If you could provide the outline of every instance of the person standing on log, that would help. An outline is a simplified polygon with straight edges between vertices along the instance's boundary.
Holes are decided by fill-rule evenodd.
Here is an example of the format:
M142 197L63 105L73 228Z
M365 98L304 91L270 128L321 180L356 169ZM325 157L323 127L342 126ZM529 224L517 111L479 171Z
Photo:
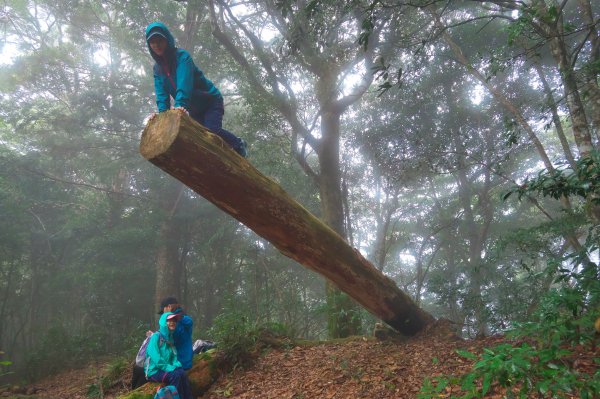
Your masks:
M224 103L222 95L218 89L195 64L190 54L185 50L176 47L174 38L166 25L160 22L153 22L146 27L146 41L151 55L156 62L153 69L156 100L159 113L171 109L171 96L175 101L174 107L189 115L198 122L219 136L233 149L244 158L247 154L247 145L245 141L222 127L222 121L224 113ZM157 114L153 114L151 119Z

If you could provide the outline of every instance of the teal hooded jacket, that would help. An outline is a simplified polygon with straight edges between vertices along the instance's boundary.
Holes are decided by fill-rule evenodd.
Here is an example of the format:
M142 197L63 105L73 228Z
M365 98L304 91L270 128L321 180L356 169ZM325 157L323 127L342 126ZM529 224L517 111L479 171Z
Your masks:
M190 54L185 50L175 47L175 39L167 27L162 22L153 22L146 27L146 41L151 55L156 62L153 69L156 100L159 112L169 110L171 103L170 97L174 98L174 107L184 107L191 115L200 115L214 99L222 99L221 94L217 88L194 63ZM160 33L167 41L168 47L164 55L160 57L150 48L149 39L154 32Z
M174 345L172 333L169 330L167 324L167 317L173 313L169 312L162 314L159 320L159 331L154 333L149 340L146 350L147 361L145 373L147 377L151 376L160 371L171 372L182 366L177 357L177 352Z

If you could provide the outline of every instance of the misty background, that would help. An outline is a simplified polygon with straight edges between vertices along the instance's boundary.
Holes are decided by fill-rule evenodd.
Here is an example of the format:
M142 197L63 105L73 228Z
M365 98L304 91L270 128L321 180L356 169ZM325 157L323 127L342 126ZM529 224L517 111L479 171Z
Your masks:
M192 53L195 62L223 93L225 100L224 127L249 142L249 161L344 237L428 313L450 319L465 338L498 333L529 317L549 290L578 286L575 274L597 261L597 174L585 181L578 171L596 168L600 115L598 5L589 0L521 3L501 1L404 2L251 0L127 1L8 1L0 3L0 341L1 361L12 362L0 371L0 378L34 378L102 356L136 350L146 330L154 327L165 273L178 276L169 287L195 321L194 338L212 339L211 327L229 328L233 325L267 325L287 335L317 339L353 334L369 334L377 319L329 288L324 279L284 256L262 238L142 158L137 150L146 119L155 109L151 59L143 35L147 24L160 19L173 31L177 45Z

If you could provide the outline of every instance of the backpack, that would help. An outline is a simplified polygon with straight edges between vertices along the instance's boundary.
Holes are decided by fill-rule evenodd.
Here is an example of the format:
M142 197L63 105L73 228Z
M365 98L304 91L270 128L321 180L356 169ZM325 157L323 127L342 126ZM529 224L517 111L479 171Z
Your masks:
M201 340L199 339L194 342L193 347L193 353L196 354L202 353L207 351L217 346L216 345L213 341Z
M155 393L154 399L180 399L180 397L175 386L171 385L168 385L157 390L156 395Z
M147 336L140 347L136 356L135 363L138 367L142 367L143 368L145 364L146 354L146 349L152 334L148 336Z
M136 357L135 364L140 367L145 368L147 362L146 361L147 359L146 350L151 337L155 334L159 334L159 346L161 346L164 342L165 341L163 336L157 331L152 334L146 337L139 349L137 354Z

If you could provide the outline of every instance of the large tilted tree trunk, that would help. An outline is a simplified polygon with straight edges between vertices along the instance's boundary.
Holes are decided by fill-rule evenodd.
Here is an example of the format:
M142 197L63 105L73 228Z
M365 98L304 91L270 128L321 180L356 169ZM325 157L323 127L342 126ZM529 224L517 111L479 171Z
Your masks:
M338 234L294 200L274 181L263 175L247 161L228 148L221 139L179 111L168 111L162 113L148 124L143 133L139 150L143 156L158 167L170 174L269 241L284 254L325 277L372 313L397 330L407 335L413 335L434 321L433 317L421 309L387 277L380 272Z

